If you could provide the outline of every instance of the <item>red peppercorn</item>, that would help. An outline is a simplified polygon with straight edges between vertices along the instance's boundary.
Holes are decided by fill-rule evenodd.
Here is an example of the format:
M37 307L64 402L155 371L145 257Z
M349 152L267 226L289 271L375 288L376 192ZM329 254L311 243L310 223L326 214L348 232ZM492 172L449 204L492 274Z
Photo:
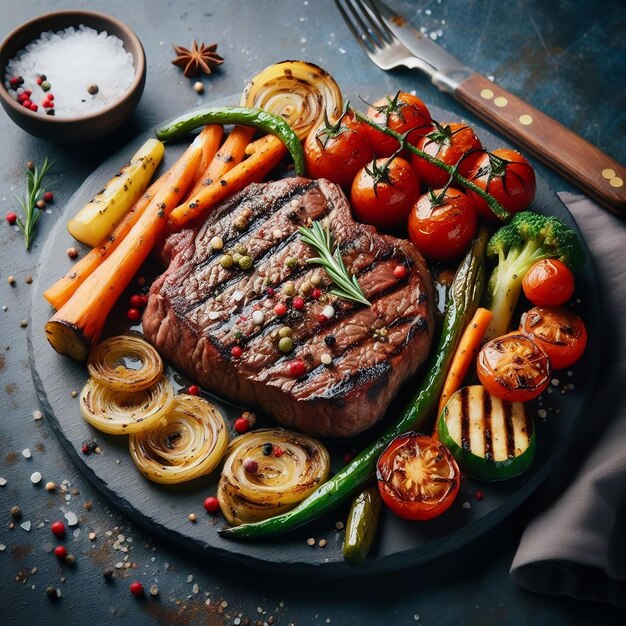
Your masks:
M320 289L316 288L314 288L311 292L311 297L316 300L320 298L321 294L322 293Z
M276 315L281 316L285 315L287 311L287 307L284 303L280 302L281 303L277 303L274 307L274 311Z
M278 458L284 455L284 450L280 447L275 445L273 448L273 452L274 456Z
M15 76L14 76L9 79L9 83L11 86L15 86L19 84L19 77Z
M31 108L30 107L32 103L28 96L22 101L22 105L27 108Z
M130 593L136 597L140 597L144 595L144 588L141 582L137 581L135 581L130 584Z
M31 102L29 109L34 112L36 112L38 109L38 105L34 103Z
M83 444L82 447L82 453L85 455L89 455L90 453L90 448L88 444Z
M54 99L54 95L50 92L46 94L46 98L51 101L55 100Z
M37 77L36 79L36 83L39 85L41 85L43 81L44 80L40 77Z
M133 322L137 322L141 319L142 315L140 311L136 308L132 308L127 311L127 316L129 320Z
M322 314L318 315L318 321L321 323L325 323L328 319L326 315Z
M287 366L288 375L295 378L299 378L305 374L307 370L306 366L304 362L300 360L292 360Z
M474 495L475 499L479 501L480 501L484 499L484 492L480 491L482 490L477 490Z
M249 421L244 417L240 417L235 420L234 425L235 430L239 433L242 434L248 431L250 427Z
M148 294L143 294L142 296L141 294L142 305L143 307L147 306L149 299L149 298Z
M12 212L11 212L6 215L6 219L7 221L10 225L14 225L15 224L17 220L17 216L16 213Z
M293 308L297 310L302 310L304 307L305 302L303 298L299 296L297 296L292 299Z
M48 203L53 201L54 199L54 197L53 192L50 191L46 191L43 196L44 201Z
M274 296L275 292L274 288L271 287L267 287L266 291L267 295L271 297Z
M55 555L58 559L63 560L67 555L67 551L65 547L61 545L55 547L54 552Z
M62 521L56 521L51 524L51 530L54 535L58 537L63 537L65 534L65 527Z
M216 497L210 496L205 499L203 505L206 511L210 513L216 513L219 509L219 502Z
M129 302L132 308L133 308L137 309L142 307L143 305L143 301L142 296L138 294L135 294L130 297Z
M398 279L406 278L408 271L405 265L398 265L394 268L393 273L395 278Z
M23 92L18 95L18 101L21 103L23 103L28 97L26 93Z
M249 457L243 460L243 467L246 472L252 474L257 474L259 467L258 462L253 458Z
M51 104L49 101L45 100L43 100L41 104L43 108L50 108Z
M354 456L351 452L347 452L344 456L344 458L343 459L345 464L347 464L351 462L353 460Z
M231 352L231 356L234 358L239 358L242 356L243 350L241 347L236 345L232 347Z
M28 96L30 96L32 94L32 90L26 89L25 88L24 93Z
M187 390L188 394L196 396L200 396L200 387L197 385L190 385Z

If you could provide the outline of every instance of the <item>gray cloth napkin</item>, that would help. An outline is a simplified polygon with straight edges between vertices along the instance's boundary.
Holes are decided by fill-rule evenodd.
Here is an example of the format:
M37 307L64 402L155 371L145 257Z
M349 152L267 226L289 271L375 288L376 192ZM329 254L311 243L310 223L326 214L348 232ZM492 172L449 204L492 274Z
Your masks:
M560 492L551 491L553 499L526 527L511 567L511 576L516 583L530 591L608 602L626 608L626 323L623 318L626 307L626 223L598 207L584 197L565 193L560 195L574 216L592 253L603 298L603 353L597 386L586 417L591 427L586 430L584 445L575 446L561 462ZM568 465L579 468L569 480L569 485L563 492L563 470L568 471ZM585 449L590 452L581 465L575 461Z

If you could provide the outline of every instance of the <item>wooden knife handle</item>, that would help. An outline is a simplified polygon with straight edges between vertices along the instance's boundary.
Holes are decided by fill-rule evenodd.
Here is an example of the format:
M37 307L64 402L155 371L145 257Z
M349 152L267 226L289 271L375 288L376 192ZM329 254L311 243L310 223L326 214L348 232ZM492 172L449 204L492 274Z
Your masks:
M618 163L603 152L558 122L479 74L473 74L458 85L453 96L490 125L514 141L523 149L532 154L606 208L622 217L626 217L626 168Z

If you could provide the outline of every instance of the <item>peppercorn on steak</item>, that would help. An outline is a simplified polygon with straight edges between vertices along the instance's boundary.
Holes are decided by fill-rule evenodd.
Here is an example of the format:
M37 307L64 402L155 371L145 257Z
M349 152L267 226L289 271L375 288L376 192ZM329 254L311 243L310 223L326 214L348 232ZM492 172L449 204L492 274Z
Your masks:
M143 322L144 334L170 363L203 387L238 403L258 406L285 426L316 436L348 437L366 430L381 418L403 382L413 375L428 356L433 332L432 302L430 277L422 256L411 242L380 234L373 227L354 222L348 203L340 187L327 181L292 178L261 184L253 184L217 208L202 226L171 235L164 248L170 266L153 284ZM355 276L370 306L334 296L332 283L323 268L306 262L318 254L302 240L298 228L309 225L318 220L329 230L349 272Z

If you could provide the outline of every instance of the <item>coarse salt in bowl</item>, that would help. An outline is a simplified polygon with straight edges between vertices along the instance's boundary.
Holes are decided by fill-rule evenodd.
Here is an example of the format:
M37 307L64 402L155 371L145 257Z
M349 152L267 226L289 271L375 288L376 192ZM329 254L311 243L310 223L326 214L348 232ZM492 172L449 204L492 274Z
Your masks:
M0 99L9 116L27 132L50 140L68 143L92 140L111 133L126 120L140 99L145 81L145 55L139 39L129 27L114 18L100 13L84 11L62 11L41 16L21 26L8 36L0 47Z

